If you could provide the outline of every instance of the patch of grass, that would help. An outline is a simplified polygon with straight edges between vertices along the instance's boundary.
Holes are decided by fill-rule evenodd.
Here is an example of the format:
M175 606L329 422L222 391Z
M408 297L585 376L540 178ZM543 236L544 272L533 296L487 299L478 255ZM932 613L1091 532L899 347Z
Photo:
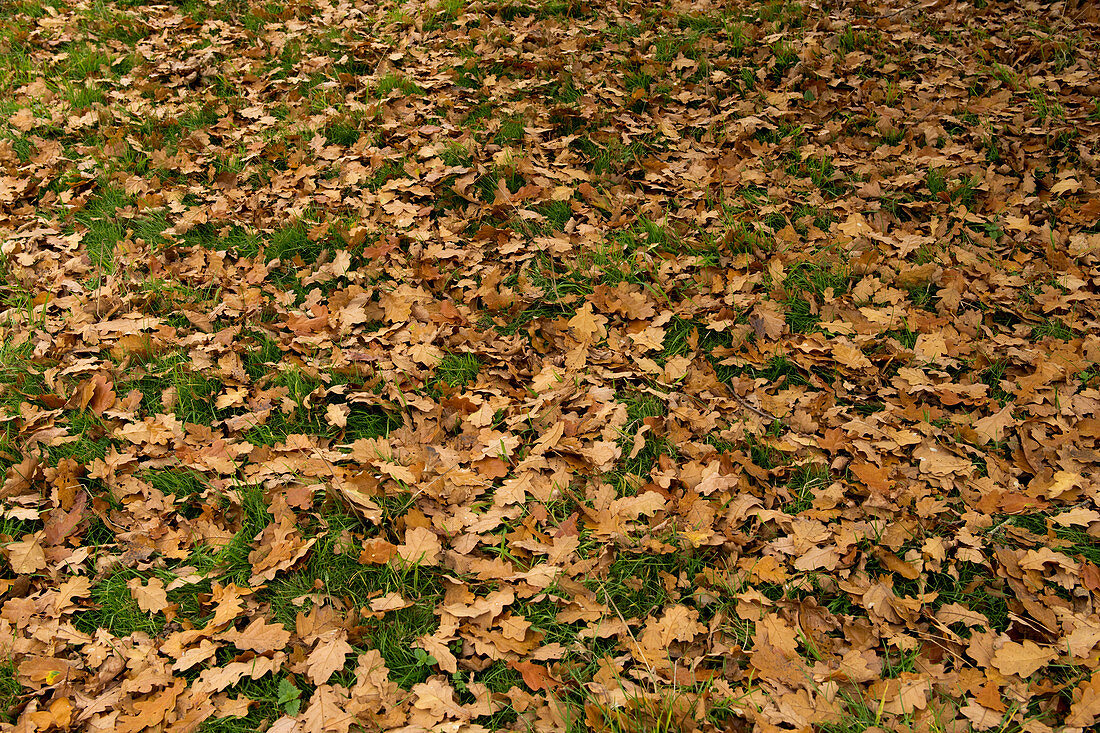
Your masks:
M995 62L992 66L992 76L1006 87L1013 90L1017 89L1018 84L1016 72L1008 67Z
M494 138L494 142L499 145L508 145L520 142L524 139L525 131L523 119L509 118L502 122L499 130Z
M845 54L858 50L862 50L872 42L872 36L869 32L861 30L857 30L848 24L838 36L839 49Z
M296 715L297 709L292 713L285 703L280 702L281 685L289 680L285 677L277 679L269 675L253 680L246 676L237 684L231 688L233 696L244 697L252 701L247 717L210 718L197 729L201 733L255 733L266 728L284 713ZM313 687L305 683L307 689ZM308 700L308 690L305 696ZM300 679L299 684L304 684Z
M399 91L403 96L415 96L423 94L424 90L411 80L398 74L391 73L383 76L376 84L372 90L374 96L381 98L385 98L395 91Z
M800 172L811 180L825 196L833 198L839 196L846 190L847 186L842 177L837 172L831 157L825 156L819 158L812 158L802 161L800 167Z
M96 459L101 459L105 457L110 447L110 441L105 437L106 430L102 422L90 412L84 411L69 414L70 428L70 435L77 436L77 440L50 446L47 448L51 463L55 464L63 458L71 458L81 464L86 464Z
M1004 631L1009 623L1009 599L1011 591L1007 590L1003 579L990 576L988 569L971 562L957 562L954 566L958 577L947 573L927 573L926 591L935 591L939 594L934 603L935 608L952 603L957 603L985 615L989 619L991 631ZM909 590L915 595L918 590L917 581L905 581L900 579L895 581L895 594Z
M761 468L769 471L782 465L785 460L784 456L769 443L767 438L754 435L747 435L744 445L747 449L751 462Z
M424 22L423 27L425 31L431 31L449 27L457 18L466 5L466 0L442 0L433 13Z
M352 402L344 431L344 440L352 441L364 438L375 438L388 436L391 432L401 426L403 421L400 414L372 405L360 405Z
M264 249L266 261L270 262L275 259L279 259L283 266L292 265L303 265L315 262L322 249L321 242L310 241L306 226L302 223L277 230L271 234L267 245Z
M981 177L977 175L962 177L952 194L952 199L961 204L969 210L973 210L979 194L979 187L983 182Z
M786 27L796 28L802 26L807 11L800 2L789 0L771 0L761 6L759 10L759 16L760 20L774 24L776 30Z
M563 72L557 78L553 80L547 85L546 92L548 97L562 104L572 104L576 102L584 96L584 91L577 85L575 80L572 75Z
M313 435L332 435L332 429L323 418L325 406L320 398L314 400L314 395L322 386L321 380L296 367L282 370L271 382L272 386L286 388L288 393L277 409L272 412L265 423L257 425L246 432L245 438L254 444L263 445L275 445L286 442L287 436L294 434Z
M929 193L932 198L938 198L947 191L946 173L941 169L930 169L926 175L925 184Z
M323 128L322 133L325 137L328 143L346 147L351 147L360 139L361 133L357 126L349 122L341 121L334 121L329 123Z
M786 71L795 65L798 61L798 55L793 45L785 41L779 41L772 45L771 49L774 63L772 69L771 76L776 79L781 78Z
M125 227L116 215L118 209L130 204L130 198L119 188L107 187L99 191L84 208L76 214L75 220L85 228L82 242L87 252L95 273L101 275L113 273L116 265L114 255L116 247L125 235Z
M389 160L382 165L365 184L367 188L373 191L379 190L387 183L393 180L406 176L403 159Z
M835 215L829 212L807 204L795 204L792 214L792 225L803 235L807 234L811 225L822 231L828 231L832 223L836 221Z
M611 137L601 144L589 137L579 137L571 142L570 146L588 159L588 166L595 175L626 175L635 171L638 161L647 154L658 149L660 141L654 136L646 135L625 143L617 136Z
M440 158L446 166L453 167L459 166L464 167L471 166L473 159L470 150L462 144L457 142L453 142L446 147L440 154Z
M1077 526L1064 527L1054 526L1053 529L1057 542L1053 544L1054 548L1078 560L1083 560L1100 566L1100 541L1085 529Z
M787 510L790 515L798 514L811 508L813 503L815 490L823 489L828 485L830 477L828 467L817 465L799 466L787 482L787 489L793 500Z
M545 224L541 227L535 226L531 234L539 234L545 231L564 231L566 225L573 216L573 211L569 201L550 201L534 207L536 211L545 217ZM530 227L529 222L522 222Z
M452 353L445 356L436 368L435 375L437 380L446 384L453 388L459 388L464 387L475 382L481 366L480 360L473 353L457 354Z
M1059 318L1047 318L1033 328L1031 334L1031 338L1036 341L1043 340L1050 338L1067 341L1071 340L1074 336L1073 330L1064 324Z
M227 495L225 499L230 515L240 527L226 545L214 548L199 545L188 559L200 572L209 573L221 582L233 582L245 588L253 572L249 556L253 548L255 539L272 519L262 487L251 485L242 485L235 488L231 497Z
M155 489L166 495L175 495L177 499L184 500L201 493L207 489L208 485L202 475L189 468L170 468L166 469L149 469L140 476Z
M15 723L16 707L23 690L17 678L15 664L9 660L0 661L0 722Z
M691 347L689 342L691 338L699 336L698 327L694 321L674 316L665 326L665 336L662 346L662 350L658 358L658 363L664 364L668 359L686 354L690 351Z
M180 422L204 425L211 425L218 417L218 411L215 407L215 399L222 390L221 383L200 373L178 365L171 375L171 383L175 390L175 403L173 409Z
M783 288L786 295L782 302L785 309L785 318L792 332L799 333L809 333L817 329L820 318L817 309L825 298L830 296L835 297L846 292L851 283L851 275L848 269L838 263L810 263L799 264L792 268L784 280Z
M635 436L649 418L661 418L667 414L667 405L655 395L643 392L638 392L625 395L621 400L627 406L628 422L622 429L619 445L623 456L609 478L619 491L624 494L632 493L640 484L646 480L662 454L672 456L676 455L675 447L667 438L660 435L660 429L651 429L643 435L644 444L634 458L630 457Z
M403 567L399 558L386 565L368 565L359 562L360 542L352 533L365 528L358 519L350 515L331 512L324 516L325 525L303 568L279 576L268 586L275 619L292 628L297 613L308 611L309 604L299 605L295 600L314 594L332 597L346 606L365 607L374 597L395 591L416 604L412 607L388 613L381 619L369 619L364 623L362 647L378 649L386 661L392 679L404 688L423 681L435 670L413 646L414 640L434 631L439 624L433 609L443 595L442 581L433 570L416 567Z
M146 613L140 609L127 584L132 579L140 577L143 583L147 583L148 579L131 570L120 570L108 576L92 586L90 593L91 610L73 616L74 626L80 631L90 634L101 628L116 636L124 637L136 632L155 635L162 630L165 620L162 614Z
M254 257L259 253L263 241L260 235L236 224L220 229L202 223L183 235L183 241L189 244L196 244L209 249L230 252L239 258L249 258Z
M979 374L979 380L990 387L990 396L999 402L1002 407L1012 399L1012 394L1004 390L1001 383L1005 378L1008 366L1008 362L1002 359L994 362Z
M1065 119L1065 110L1063 106L1055 100L1050 98L1042 88L1037 86L1029 88L1028 95L1029 102L1039 122L1045 122L1048 118L1061 119Z
M104 68L110 66L111 58L102 50L94 44L82 44L69 47L67 58L59 64L58 72L65 77L74 81L83 81L97 74Z
M608 568L605 581L592 587L595 591L603 590L615 608L625 619L638 618L643 619L669 602L675 593L676 579L685 556L674 553L665 555L647 554L636 554L620 550Z
M505 693L513 687L524 689L521 675L502 661L496 661L478 676L478 681L488 686L491 691L497 693Z
M906 130L894 128L884 132L882 137L884 145L892 146L896 146L904 140Z
M70 103L74 111L81 111L103 103L106 98L106 92L103 87L90 81L80 83L66 84L63 88L63 95Z

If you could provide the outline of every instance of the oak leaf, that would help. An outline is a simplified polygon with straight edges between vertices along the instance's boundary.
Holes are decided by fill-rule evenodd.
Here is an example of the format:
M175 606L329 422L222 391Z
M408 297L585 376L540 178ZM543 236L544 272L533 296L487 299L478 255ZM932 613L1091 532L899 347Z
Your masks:
M1052 648L1044 648L1029 640L1025 640L1021 643L1009 641L994 652L991 664L1000 672L1005 675L1017 675L1023 678L1028 677L1036 671L1057 657L1058 653Z
M1075 689L1073 693L1073 702L1070 708L1069 715L1064 722L1070 726L1088 727L1094 725L1100 717L1100 672L1094 672L1088 679L1081 682Z
M355 719L351 713L347 712L348 700L343 690L329 685L322 685L317 688L310 700L310 704L301 716L302 728L305 733L347 733Z
M429 529L422 527L413 527L406 531L405 541L396 547L396 552L407 562L414 565L433 565L438 562L442 548L438 536Z
M140 578L132 578L126 583L133 597L141 610L147 613L157 613L169 607L164 583L158 578L154 577L149 579L148 584L142 584Z
M229 629L218 636L232 642L238 649L253 651L261 654L284 649L291 639L291 633L280 623L268 623L261 617L256 617L242 630Z
M332 674L344 667L347 655L354 650L347 641L346 631L338 630L318 640L317 644L306 659L307 674L314 685L319 685L328 681Z
M542 690L551 691L557 689L561 683L552 675L546 667L531 662L522 661L518 662L509 662L509 666L520 673L524 682L531 691L536 692Z
M19 541L8 544L4 549L13 572L20 575L26 575L35 573L46 568L47 564L44 549L41 542L42 532L26 535Z

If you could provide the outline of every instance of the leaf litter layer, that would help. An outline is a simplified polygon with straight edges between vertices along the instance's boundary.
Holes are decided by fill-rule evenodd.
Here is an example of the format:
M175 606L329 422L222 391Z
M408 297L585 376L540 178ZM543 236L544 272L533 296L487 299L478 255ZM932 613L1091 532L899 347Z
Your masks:
M524 1L67 3L9 2L0 11L0 462L0 706L3 730L222 731L476 730L729 731L1077 731L1100 717L1100 492L1098 488L1100 243L1098 9L1088 2L865 3Z

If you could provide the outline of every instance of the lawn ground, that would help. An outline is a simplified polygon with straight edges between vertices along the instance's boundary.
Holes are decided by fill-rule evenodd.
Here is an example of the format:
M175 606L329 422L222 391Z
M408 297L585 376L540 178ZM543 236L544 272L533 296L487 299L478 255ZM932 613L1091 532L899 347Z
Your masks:
M0 7L0 731L750 731L1082 731L1100 717L1100 195L1100 16L1091 2L639 2L604 0L197 2L21 1Z

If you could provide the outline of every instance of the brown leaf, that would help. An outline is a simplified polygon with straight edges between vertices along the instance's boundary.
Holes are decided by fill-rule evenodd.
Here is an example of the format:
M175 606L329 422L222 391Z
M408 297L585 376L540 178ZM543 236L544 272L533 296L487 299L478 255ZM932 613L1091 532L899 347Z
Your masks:
M147 613L158 613L169 607L164 583L157 578L153 577L144 585L139 578L132 578L127 582L127 586L130 590L131 594L141 610Z
M407 562L414 565L433 565L438 563L442 547L436 534L427 528L419 527L412 527L405 533L405 541L396 548L396 553Z
M346 631L338 630L327 635L319 640L306 659L307 674L314 685L320 685L328 681L332 674L344 667L347 655L354 650L347 641Z
M1030 676L1058 656L1057 652L1051 648L1044 648L1029 640L1025 640L1021 643L1009 641L1005 643L993 653L992 665L1004 675L1018 675L1025 678Z
M534 692L542 690L554 691L560 686L561 682L552 676L546 667L530 662L521 661L519 662L509 662L508 666L519 672L528 688Z
M23 575L35 573L46 568L47 564L44 549L42 545L42 532L25 535L20 541L9 543L4 549L7 558L13 572Z

